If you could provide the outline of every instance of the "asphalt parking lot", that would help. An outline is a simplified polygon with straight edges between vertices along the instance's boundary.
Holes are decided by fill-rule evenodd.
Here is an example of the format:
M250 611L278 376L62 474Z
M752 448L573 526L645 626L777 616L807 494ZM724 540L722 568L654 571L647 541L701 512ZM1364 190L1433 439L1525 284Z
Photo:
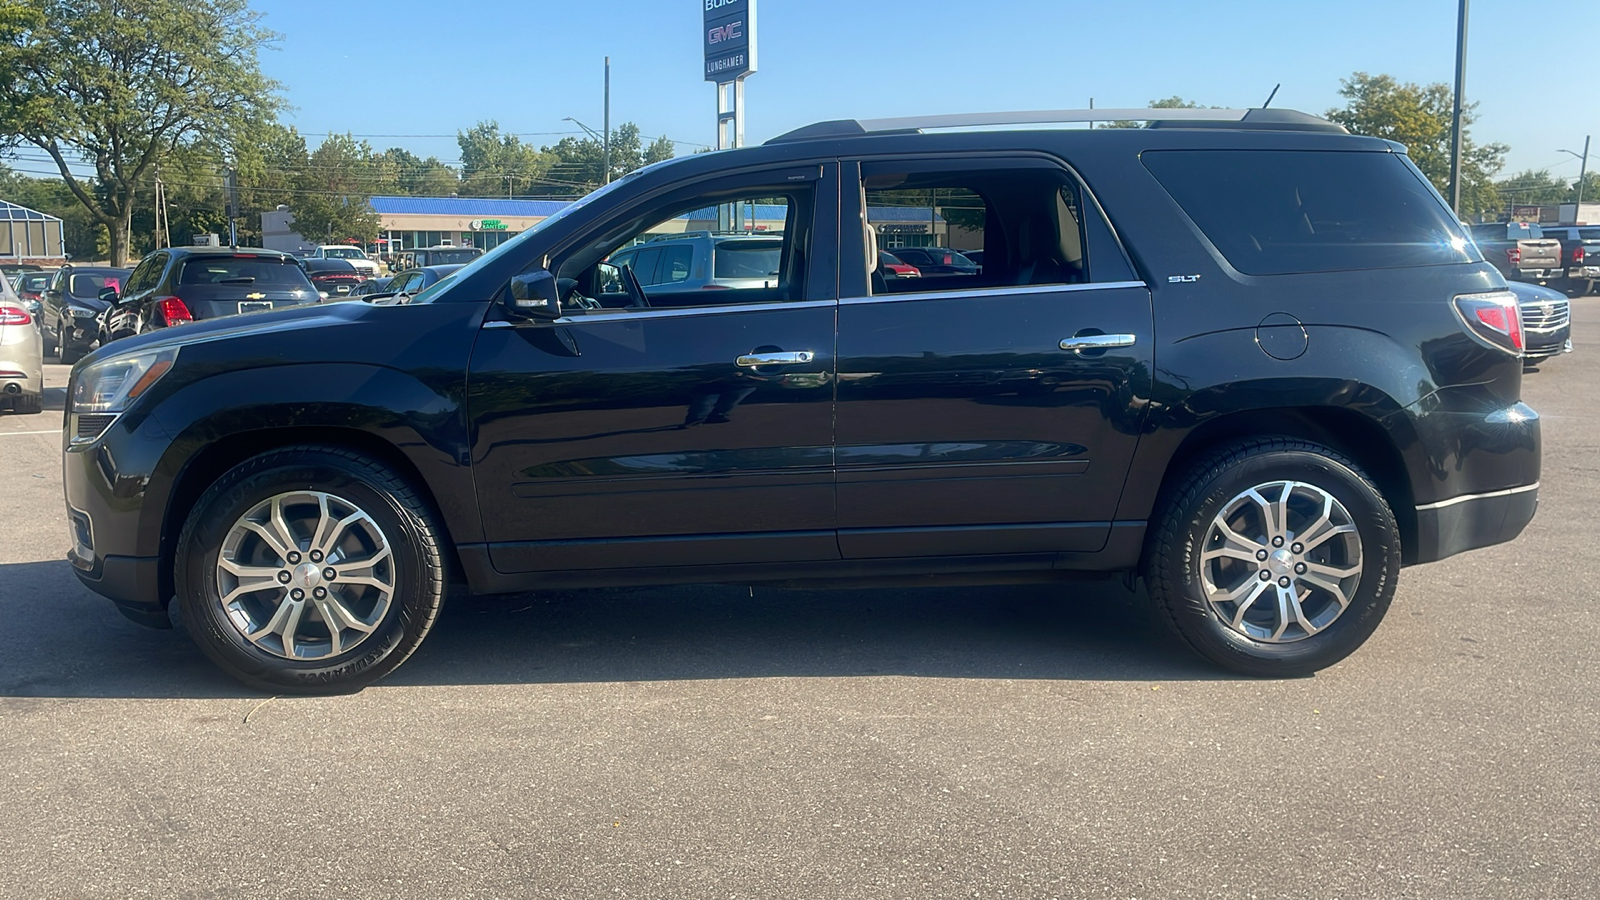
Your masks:
M398 675L353 696L313 699L260 696L222 676L182 636L135 627L76 582L65 562L58 429L66 367L50 366L46 414L0 417L0 898L250 897L1427 897L1582 897L1600 894L1593 849L1600 844L1600 585L1583 573L1600 558L1600 413L1590 406L1600 375L1600 296L1574 301L1576 351L1527 376L1523 397L1544 416L1542 509L1518 542L1406 571L1387 621L1355 657L1312 678L1277 682L1236 679L1190 658L1143 615L1138 596L1104 585L818 592L723 587L564 593L458 603Z

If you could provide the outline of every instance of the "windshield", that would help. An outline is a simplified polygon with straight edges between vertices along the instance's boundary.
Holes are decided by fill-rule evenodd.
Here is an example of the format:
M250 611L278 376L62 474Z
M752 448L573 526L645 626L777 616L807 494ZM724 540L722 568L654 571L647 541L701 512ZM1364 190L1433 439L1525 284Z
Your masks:
M660 163L639 169L590 193L559 210L520 234L472 261L456 273L456 277L438 282L413 297L410 304L436 302L452 288L470 279L474 273L498 260L502 255L517 255L525 243L541 233L547 228L600 198L628 184L642 173L656 167L672 164L675 160L667 160Z
M429 265L458 264L465 264L477 258L481 252L476 248L462 248L458 249L428 250Z
M323 249L325 258L351 259L368 259L366 255L361 249L353 247L332 247Z

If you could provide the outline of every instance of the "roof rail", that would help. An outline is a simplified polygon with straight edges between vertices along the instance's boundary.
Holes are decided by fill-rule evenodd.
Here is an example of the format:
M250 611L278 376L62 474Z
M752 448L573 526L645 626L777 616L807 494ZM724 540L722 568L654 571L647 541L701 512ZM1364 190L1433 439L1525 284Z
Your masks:
M1236 128L1246 130L1289 130L1347 133L1342 126L1305 113L1286 109L1131 108L1127 109L1088 109L978 113L938 116L826 121L802 127L770 139L767 144L890 133L913 133L936 129L1123 121L1141 121L1167 127Z

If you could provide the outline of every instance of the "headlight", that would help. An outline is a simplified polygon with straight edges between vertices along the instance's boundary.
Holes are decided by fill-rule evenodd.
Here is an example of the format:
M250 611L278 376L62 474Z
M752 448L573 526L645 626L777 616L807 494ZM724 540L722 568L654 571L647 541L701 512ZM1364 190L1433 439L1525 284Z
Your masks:
M87 318L92 319L97 318L99 314L95 311L79 307L68 307L68 313L76 318Z
M173 367L179 351L179 347L170 347L162 350L114 356L91 365L76 376L71 399L71 412L76 413L119 413L144 393Z

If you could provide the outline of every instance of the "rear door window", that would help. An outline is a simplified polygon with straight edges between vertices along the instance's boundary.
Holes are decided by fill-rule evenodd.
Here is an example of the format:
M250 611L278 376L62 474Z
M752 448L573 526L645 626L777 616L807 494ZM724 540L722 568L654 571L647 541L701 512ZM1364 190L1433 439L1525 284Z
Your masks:
M1149 170L1234 269L1252 276L1404 267L1480 261L1475 248L1430 185L1397 154L1382 152L1314 151L1168 150L1144 152L1141 159Z
M716 243L714 247L714 277L720 279L748 279L774 277L778 274L782 255L782 244L780 240L763 238L754 240L733 240Z

